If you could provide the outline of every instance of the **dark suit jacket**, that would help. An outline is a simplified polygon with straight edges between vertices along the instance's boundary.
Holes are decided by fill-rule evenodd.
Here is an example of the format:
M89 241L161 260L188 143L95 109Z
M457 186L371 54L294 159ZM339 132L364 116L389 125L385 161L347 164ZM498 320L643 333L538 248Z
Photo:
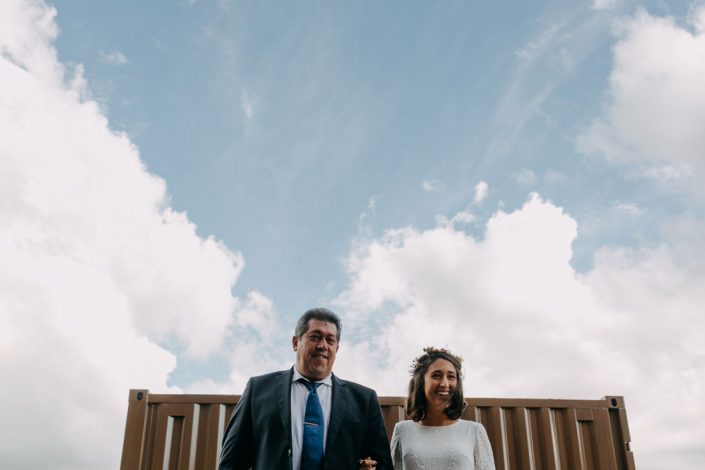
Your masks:
M292 469L290 392L293 369L250 378L244 392L233 413L224 436L219 470L261 469L268 470L288 470ZM331 470L359 469L359 459L370 456L378 462L377 470L389 470L393 468L388 440L378 399L375 391L355 383L341 380L333 375L331 412L323 468Z

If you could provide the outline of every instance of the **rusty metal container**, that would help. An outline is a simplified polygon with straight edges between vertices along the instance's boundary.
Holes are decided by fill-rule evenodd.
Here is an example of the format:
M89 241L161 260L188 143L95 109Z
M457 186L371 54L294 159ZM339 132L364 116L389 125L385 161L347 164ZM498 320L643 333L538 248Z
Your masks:
M598 400L577 400L486 398L466 398L467 406L462 418L482 423L486 428L493 450L497 470L635 470L635 465L630 446L630 438L624 400L619 396L608 396ZM224 430L239 397L235 395L209 395L151 394L146 390L130 390L121 466L121 470L185 470L216 469L218 462ZM403 408L404 397L379 397L389 438L396 422L405 419Z

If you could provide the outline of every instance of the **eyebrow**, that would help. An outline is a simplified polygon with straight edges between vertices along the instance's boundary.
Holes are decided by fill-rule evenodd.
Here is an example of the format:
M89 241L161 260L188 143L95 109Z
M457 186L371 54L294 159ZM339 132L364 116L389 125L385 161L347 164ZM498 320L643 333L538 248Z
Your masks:
M308 334L309 336L314 334L320 336L328 338L337 338L337 335L334 333L325 333L321 331L317 330L313 330L315 331L310 331Z

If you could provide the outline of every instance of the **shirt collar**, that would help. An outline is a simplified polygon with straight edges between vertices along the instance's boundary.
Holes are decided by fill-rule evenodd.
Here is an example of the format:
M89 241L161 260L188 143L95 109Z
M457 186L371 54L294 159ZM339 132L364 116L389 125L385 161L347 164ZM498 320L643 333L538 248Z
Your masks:
M309 380L302 376L295 365L294 364L292 382L295 382L301 379L308 381L310 381ZM313 382L315 383L319 383L332 387L332 373L322 380L318 381Z

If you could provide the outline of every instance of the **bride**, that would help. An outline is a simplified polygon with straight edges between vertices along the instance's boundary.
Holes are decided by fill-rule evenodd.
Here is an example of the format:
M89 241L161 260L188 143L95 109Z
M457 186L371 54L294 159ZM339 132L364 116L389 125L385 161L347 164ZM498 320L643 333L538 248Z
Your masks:
M394 429L391 444L394 470L446 469L451 470L495 470L491 446L484 427L479 423L459 419L466 405L463 396L461 374L461 358L444 349L429 348L412 363L412 377L410 381L405 409L411 420L398 422Z

